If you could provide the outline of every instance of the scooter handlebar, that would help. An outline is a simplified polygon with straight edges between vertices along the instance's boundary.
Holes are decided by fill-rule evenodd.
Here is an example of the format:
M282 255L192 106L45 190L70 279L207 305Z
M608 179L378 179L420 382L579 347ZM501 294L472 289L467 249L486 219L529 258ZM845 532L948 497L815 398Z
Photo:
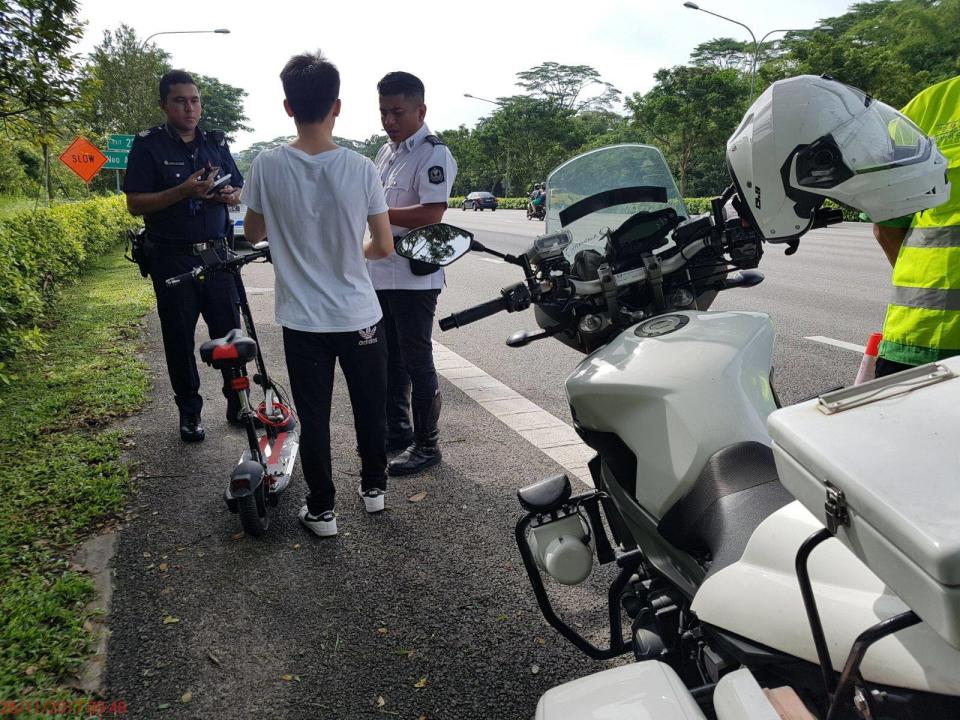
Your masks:
M203 266L199 266L190 271L170 278L165 281L165 285L168 287L174 287L185 281L193 279L200 275L205 268Z

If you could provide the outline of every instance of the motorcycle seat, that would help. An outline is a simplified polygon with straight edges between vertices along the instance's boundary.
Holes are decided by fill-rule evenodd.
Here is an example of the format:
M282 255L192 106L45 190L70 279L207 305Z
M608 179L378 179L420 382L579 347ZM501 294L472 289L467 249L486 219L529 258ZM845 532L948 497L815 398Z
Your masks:
M794 499L780 484L771 448L759 442L743 442L731 445L716 452L706 463L693 488L664 515L658 526L659 533L673 545L709 562L708 576L740 559L753 532L766 518Z
M571 498L572 488L569 478L564 474L549 477L524 488L519 489L517 493L519 501L522 507L529 512L538 513L548 513L559 509Z
M242 366L254 359L257 352L256 342L250 337L243 335L241 330L235 328L222 338L207 341L201 344L199 350L201 358L205 363L217 369L230 366Z

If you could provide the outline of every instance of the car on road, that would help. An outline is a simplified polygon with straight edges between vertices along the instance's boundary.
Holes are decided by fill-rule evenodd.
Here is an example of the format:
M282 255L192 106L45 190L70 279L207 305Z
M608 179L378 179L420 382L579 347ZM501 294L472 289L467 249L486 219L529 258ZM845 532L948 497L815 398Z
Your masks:
M487 209L496 210L498 202L496 197L491 192L472 192L466 196L461 205L461 210L473 209L474 211Z

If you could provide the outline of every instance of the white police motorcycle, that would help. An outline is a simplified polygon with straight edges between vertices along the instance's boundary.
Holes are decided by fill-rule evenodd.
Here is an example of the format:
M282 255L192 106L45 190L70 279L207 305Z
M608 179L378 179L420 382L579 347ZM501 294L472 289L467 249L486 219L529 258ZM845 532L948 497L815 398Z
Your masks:
M752 106L726 148L733 184L705 216L690 218L661 153L648 145L621 145L589 152L563 164L548 177L547 233L517 258L484 248L467 232L443 224L412 231L397 248L400 254L445 266L471 249L491 253L522 268L526 278L491 301L440 320L445 331L499 312L523 310L533 304L540 333L517 332L507 342L514 347L549 336L588 354L565 382L575 429L597 454L589 465L595 489L575 496L566 475L547 478L518 492L524 514L515 536L538 603L547 621L585 653L600 660L632 652L638 661L555 688L541 698L537 718L775 718L791 711L823 718L960 718L960 522L957 518L959 363L948 362L781 410L770 380L774 333L769 317L761 313L707 311L717 291L756 284L764 241L786 243L791 254L806 231L841 219L820 207L827 196L867 211L876 221L934 207L949 197L945 160L930 140L898 112L832 79L805 76L775 83ZM542 575L569 586L585 581L599 563L619 570L609 588L609 643L599 648L556 613ZM760 686L790 688L773 703Z

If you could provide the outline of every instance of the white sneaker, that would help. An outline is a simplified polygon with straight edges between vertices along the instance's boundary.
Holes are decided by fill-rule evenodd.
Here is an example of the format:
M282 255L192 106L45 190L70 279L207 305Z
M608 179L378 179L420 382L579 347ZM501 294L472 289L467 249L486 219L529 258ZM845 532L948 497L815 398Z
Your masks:
M385 499L386 491L376 488L365 491L360 486L358 489L359 496L363 499L366 511L369 513L375 513L383 511L385 507Z
M337 535L337 528L336 517L333 511L328 511L316 516L310 514L306 505L304 505L299 512L299 518L301 523L308 529L316 535L320 537L331 537Z

